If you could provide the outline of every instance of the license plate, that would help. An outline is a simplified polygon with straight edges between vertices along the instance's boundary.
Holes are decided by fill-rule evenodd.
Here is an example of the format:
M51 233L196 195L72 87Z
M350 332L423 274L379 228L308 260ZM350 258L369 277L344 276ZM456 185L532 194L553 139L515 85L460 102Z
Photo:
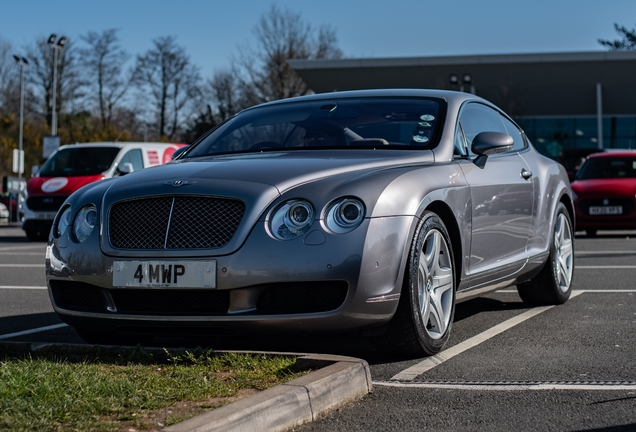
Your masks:
M41 220L52 220L55 218L56 212L39 212L37 213L36 214L36 219Z
M623 209L622 206L591 206L589 209L589 215L619 215L623 213Z
M216 261L115 261L113 267L113 285L123 287L148 287L171 288L216 288Z

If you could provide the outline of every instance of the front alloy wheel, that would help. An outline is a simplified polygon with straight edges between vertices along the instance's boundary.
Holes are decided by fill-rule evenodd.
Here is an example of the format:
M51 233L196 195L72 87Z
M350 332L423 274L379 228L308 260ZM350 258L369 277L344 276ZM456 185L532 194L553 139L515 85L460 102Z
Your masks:
M453 293L453 283L452 266L448 243L441 232L436 229L432 229L427 233L419 259L417 285L419 301L419 314L424 325L424 330L432 340L439 340L444 336L449 325L454 298Z
M441 351L450 336L455 310L455 288L454 257L449 234L443 222L435 213L425 212L416 230L410 252L398 307L386 333L373 339L376 348L389 354L399 354L418 357L433 355Z

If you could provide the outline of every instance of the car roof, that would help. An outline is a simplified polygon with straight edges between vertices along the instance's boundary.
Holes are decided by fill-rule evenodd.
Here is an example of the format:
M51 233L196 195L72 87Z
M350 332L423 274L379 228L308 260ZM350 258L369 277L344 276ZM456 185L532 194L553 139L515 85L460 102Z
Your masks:
M366 90L339 91L301 96L278 100L258 105L247 109L248 110L259 107L283 104L293 102L318 100L352 98L381 97L427 97L444 99L448 102L452 101L461 102L468 100L477 100L492 105L489 101L481 98L470 93L446 90L416 89L372 89Z
M624 157L636 157L636 150L611 149L607 149L603 152L589 154L588 158L592 159L593 158L606 158L611 157L609 158Z

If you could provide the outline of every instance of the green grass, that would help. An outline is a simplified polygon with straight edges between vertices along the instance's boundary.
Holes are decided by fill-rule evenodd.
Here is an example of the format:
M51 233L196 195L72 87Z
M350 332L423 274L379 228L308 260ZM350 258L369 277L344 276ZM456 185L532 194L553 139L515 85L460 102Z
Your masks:
M192 406L200 410L220 406L247 389L262 390L303 375L294 368L296 358L228 353L218 355L211 351L184 351L174 354L157 355L138 349L102 352L98 351L71 357L0 354L0 430L30 430L47 431L70 430L113 431L128 425L138 428L149 428L143 420L153 417L161 427L199 413ZM190 410L178 409L177 404L183 401L191 401Z

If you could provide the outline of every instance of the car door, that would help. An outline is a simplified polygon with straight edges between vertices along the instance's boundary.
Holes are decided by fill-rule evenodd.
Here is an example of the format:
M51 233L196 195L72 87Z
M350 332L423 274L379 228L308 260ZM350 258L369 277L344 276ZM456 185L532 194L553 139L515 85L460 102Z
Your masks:
M471 189L472 222L471 227L471 243L468 273L470 277L470 286L474 287L509 277L522 268L525 263L528 240L532 232L533 204L533 188L532 175L525 161L517 152L526 145L520 132L512 122L493 108L479 103L468 103L460 112L457 141L464 141L469 157L457 160ZM486 131L509 133L515 142L512 150L506 153L489 156L483 169L473 163L474 157L470 151L470 143L477 134Z

